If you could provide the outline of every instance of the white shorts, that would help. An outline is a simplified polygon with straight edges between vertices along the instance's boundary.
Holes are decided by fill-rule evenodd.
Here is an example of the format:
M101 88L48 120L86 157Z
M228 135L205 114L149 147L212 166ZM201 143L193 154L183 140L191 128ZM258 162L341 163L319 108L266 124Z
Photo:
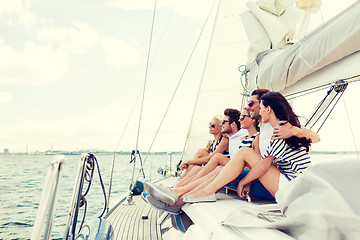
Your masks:
M284 174L280 173L279 182L279 190L290 182L286 176Z

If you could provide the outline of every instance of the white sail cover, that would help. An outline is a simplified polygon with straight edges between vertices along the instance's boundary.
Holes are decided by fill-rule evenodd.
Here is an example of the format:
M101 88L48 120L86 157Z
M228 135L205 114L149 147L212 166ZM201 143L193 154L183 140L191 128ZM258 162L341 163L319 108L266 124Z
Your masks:
M360 186L360 176L357 172L360 167L359 159L349 159L340 161L327 161L318 163L313 165L298 177L293 180L276 194L276 198L280 208L286 217L284 218L273 218L274 222L270 223L259 218L258 213L262 213L274 215L270 212L259 208L255 209L243 208L233 212L224 220L224 224L232 227L240 232L245 228L274 228L282 230L288 233L296 239L316 239L321 240L356 239L360 239L360 205L357 203L360 196L359 184Z
M359 1L334 18L294 44L289 44L281 48L265 51L258 55L256 61L253 61L250 67L250 80L253 88L266 88L275 91L282 91L286 94L303 90L339 80L349 78L360 74L360 69L354 64L347 63L346 58L351 58L352 63L355 59L359 60L360 40L360 3ZM308 80L312 74L318 71L326 75L319 78L319 73L313 77L317 80ZM252 4L248 4L249 8L253 13L256 8ZM265 27L272 26L262 25L267 33L271 31ZM341 58L346 61L338 62ZM257 11L264 11L258 7ZM250 39L252 33L248 32ZM261 13L256 16L261 18ZM263 22L260 18L258 22Z
M234 108L239 109L241 105L243 89L240 79L241 73L237 70L241 64L246 64L247 59L246 54L249 44L242 26L240 13L245 9L245 5L243 1L233 0L222 0L218 9L216 21L213 30L212 38L210 44L197 100L186 145L184 160L191 159L198 149L204 147L208 141L213 139L213 136L209 134L208 124L216 114L222 114L226 108Z

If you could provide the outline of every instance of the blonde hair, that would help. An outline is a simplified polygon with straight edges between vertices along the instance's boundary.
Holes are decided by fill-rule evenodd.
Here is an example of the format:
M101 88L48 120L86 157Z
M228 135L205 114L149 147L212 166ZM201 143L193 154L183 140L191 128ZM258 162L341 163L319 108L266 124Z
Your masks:
M224 119L224 115L222 114L218 114L213 117L214 118L216 119L219 120L220 124Z

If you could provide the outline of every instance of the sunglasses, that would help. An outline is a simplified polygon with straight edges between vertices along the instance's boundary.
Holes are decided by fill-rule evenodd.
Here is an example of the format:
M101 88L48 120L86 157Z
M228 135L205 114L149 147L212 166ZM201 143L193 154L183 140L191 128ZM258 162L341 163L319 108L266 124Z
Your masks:
M227 120L223 120L221 123L222 125L226 123L227 122L229 122L229 125L232 121Z
M248 102L248 106L251 107L257 102L260 102L258 101L259 100L255 101L252 100Z
M244 117L249 117L250 119L250 116L248 115L241 115L239 121L242 121L246 118Z
M210 122L209 121L209 125L211 128L215 128L216 126L216 125Z

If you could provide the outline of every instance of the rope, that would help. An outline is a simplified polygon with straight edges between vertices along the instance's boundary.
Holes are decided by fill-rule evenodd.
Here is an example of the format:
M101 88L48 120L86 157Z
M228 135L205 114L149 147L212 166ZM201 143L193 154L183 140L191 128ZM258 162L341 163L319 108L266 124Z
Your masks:
M248 77L247 75L250 71L247 65L240 65L238 69L241 74L240 78L240 82L244 90L242 94L241 109L240 107L241 112L243 109L245 98L250 96L250 92L248 90L248 86L249 82L248 81ZM245 81L245 83L242 82Z
M128 125L132 117L135 107L138 102L140 95L142 91L142 88L141 88L138 94L135 102L133 107L126 124L124 128L121 136L115 149L113 158L111 175L110 178L109 190L108 197L108 207L110 204L110 199L112 184L113 174L116 156L116 152L119 147L124 135ZM154 62L158 52L160 46L163 39L169 23L171 18L172 17L174 12L174 7L167 20L167 23L162 33L160 40L156 49L149 69L151 69L152 65Z
M335 83L328 83L311 88L297 92L292 93L287 95L283 95L288 99L292 99L300 97L299 96L299 95L303 96L309 94L310 94L313 92L320 91L330 86L335 86L339 83L337 82L346 83L352 83L359 82L360 80L360 73L359 75L355 75L347 78L337 80Z
M318 129L317 132L318 133L323 126L326 121L330 115L337 104L342 96L343 96L344 92L342 92L341 95L340 95L335 103L326 117L323 122ZM338 92L334 98L334 100L336 96L337 97L339 93ZM333 101L332 99L331 103ZM330 104L328 106L330 106L331 102ZM327 109L329 107L325 108ZM319 119L321 116L318 118ZM314 122L314 124L313 127L315 124Z
M102 212L99 216L100 219L104 214L107 207L107 202L105 189L101 175L99 165L96 157L92 154L90 152L86 158L86 167L85 172L84 181L88 182L87 188L85 191L85 193L80 196L79 208L80 207L84 206L84 211L83 216L80 227L78 233L79 233L83 226L85 219L87 211L87 203L86 196L89 192L92 183L95 166L96 163L100 183L104 197L104 207Z
M179 80L176 86L169 103L167 107L153 139L150 146L143 163L139 171L135 181L132 179L131 183L132 183L132 187L130 192L132 191L135 186L133 183L136 182L147 160L147 159L159 132L165 119L176 94L185 74L193 55L197 47L197 46L206 26L212 11L215 4L215 0L214 3L207 17L195 44L193 48L186 64Z
M152 39L154 27L154 23L155 19L156 11L157 0L155 0L154 7L152 22L151 32L150 37L148 52L146 67L144 82L143 88L143 92L142 97L140 114L138 128L136 144L135 150L136 152L138 151L138 147L140 132L141 124L143 109L144 102L145 96L146 85L148 72L149 68L149 62L151 49ZM132 173L131 184L133 184L134 180L135 171L136 163L136 156L135 154L133 169ZM129 197L131 194L132 189L133 191L134 184L133 186L130 192L129 193Z
M315 109L312 115L309 119L307 123L306 122L305 127L307 126L314 117L319 110L320 108L323 104L327 98L328 96L329 98L331 91L332 93L333 87L329 90L328 90L326 95L315 108Z

